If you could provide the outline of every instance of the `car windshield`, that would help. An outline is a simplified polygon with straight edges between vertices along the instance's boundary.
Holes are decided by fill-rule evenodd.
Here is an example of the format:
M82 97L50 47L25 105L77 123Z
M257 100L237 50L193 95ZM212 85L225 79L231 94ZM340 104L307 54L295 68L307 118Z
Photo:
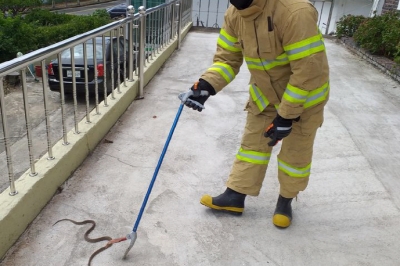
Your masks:
M84 59L84 53L83 44L81 44L74 47L74 57L75 59L80 58ZM87 59L93 59L93 44L91 43L89 43L86 45L87 49ZM96 59L102 59L103 55L102 50L102 46L101 44L97 44L96 47ZM61 55L63 59L70 59L71 57L70 49L63 51Z

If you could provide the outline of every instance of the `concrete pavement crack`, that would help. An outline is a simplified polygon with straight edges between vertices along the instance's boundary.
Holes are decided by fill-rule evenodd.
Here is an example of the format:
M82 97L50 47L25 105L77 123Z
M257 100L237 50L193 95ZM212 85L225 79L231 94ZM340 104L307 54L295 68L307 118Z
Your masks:
M124 164L132 167L133 168L155 168L153 167L149 167L139 166L131 164L128 163L123 161L119 158L115 156L105 153L104 155L117 159L118 161Z

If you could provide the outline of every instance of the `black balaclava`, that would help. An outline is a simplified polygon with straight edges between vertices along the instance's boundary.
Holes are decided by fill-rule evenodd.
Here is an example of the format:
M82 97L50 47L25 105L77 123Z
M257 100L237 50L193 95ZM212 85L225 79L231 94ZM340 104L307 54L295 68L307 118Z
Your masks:
M252 4L253 0L230 0L230 3L234 6L239 10L242 10L247 8Z

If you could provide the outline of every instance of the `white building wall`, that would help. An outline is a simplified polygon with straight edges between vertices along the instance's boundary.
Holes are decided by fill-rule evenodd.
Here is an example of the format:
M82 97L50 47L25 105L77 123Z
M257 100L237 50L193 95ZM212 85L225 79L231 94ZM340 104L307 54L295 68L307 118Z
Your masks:
M319 16L318 22L318 26L322 33L324 34L328 31L326 29L328 25L328 21L330 10L331 10L332 2L331 0L326 0L328 1L311 1L311 2L315 7L318 12Z
M375 15L374 14L376 11L376 15L380 15L382 14L382 10L385 0L374 0L373 3L373 4L370 14L371 17Z
M229 4L229 0L193 0L193 6L192 15L194 26L200 26L217 28L221 28L223 23L224 15L225 11L226 11Z
M342 17L349 14L356 15L362 15L366 17L370 16L370 15L374 0L334 0L334 7L332 15L331 24L330 22L329 32L333 32L336 31L336 24L340 19Z
M357 15L370 16L374 1L375 0L333 0L333 9L330 24L328 20L332 4L332 0L309 1L313 3L319 13L319 17L318 26L323 34L334 32L336 29L336 22L340 20L341 17L348 14ZM194 26L200 26L218 28L222 26L225 11L229 5L229 0L193 0L193 9L192 14ZM329 29L327 29L328 23L329 25Z

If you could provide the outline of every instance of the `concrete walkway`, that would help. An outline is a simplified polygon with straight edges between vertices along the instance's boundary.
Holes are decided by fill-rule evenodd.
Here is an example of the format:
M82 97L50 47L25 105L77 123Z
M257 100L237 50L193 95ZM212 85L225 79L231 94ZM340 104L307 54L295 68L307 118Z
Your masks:
M121 259L129 242L118 243L96 257L91 265L175 265L184 266L233 265L399 265L398 254L400 247L400 181L398 177L400 156L398 150L400 139L400 85L349 52L339 44L326 40L331 68L331 99L327 107L325 121L316 140L312 175L308 189L294 202L294 222L288 230L277 230L271 221L278 193L276 148L260 196L247 198L245 213L240 217L214 212L199 204L200 196L205 193L216 195L224 190L224 184L239 145L245 118L244 106L247 99L249 74L244 64L240 76L221 93L207 102L205 111L199 113L185 108L177 127L139 228L137 241L126 260ZM130 232L135 221L143 199L179 105L178 93L185 91L211 63L218 33L191 32L184 41L180 52L174 54L165 66L147 87L144 100L134 102L106 137L111 142L103 142L65 184L61 193L55 196L12 249L1 264L5 266L24 265L86 265L90 254L105 243L90 244L84 241L83 235L89 226L78 226L65 222L52 226L55 221L65 218L78 220L93 219L98 223L91 237L106 235L121 237Z

